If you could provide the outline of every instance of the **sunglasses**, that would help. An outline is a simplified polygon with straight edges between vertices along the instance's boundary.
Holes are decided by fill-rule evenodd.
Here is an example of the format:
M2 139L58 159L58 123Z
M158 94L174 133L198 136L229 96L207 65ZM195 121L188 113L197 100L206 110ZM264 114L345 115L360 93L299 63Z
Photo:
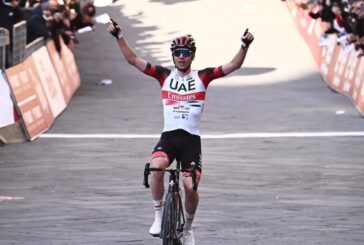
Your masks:
M192 55L192 51L188 49L177 49L173 51L173 56L178 57L180 57L182 55L184 57L188 57Z

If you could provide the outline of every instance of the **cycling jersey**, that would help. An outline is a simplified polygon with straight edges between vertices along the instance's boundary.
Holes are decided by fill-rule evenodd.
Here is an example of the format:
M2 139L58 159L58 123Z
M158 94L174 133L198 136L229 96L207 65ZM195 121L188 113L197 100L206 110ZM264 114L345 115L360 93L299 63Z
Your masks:
M192 70L187 76L183 77L179 76L176 68L172 70L161 66L152 65L148 63L144 73L155 78L159 81L161 87L164 116L164 127L163 132L171 131L178 129L182 129L194 135L199 135L199 126L206 96L206 90L210 82L215 79L225 75L223 72L222 67L208 68L201 70Z

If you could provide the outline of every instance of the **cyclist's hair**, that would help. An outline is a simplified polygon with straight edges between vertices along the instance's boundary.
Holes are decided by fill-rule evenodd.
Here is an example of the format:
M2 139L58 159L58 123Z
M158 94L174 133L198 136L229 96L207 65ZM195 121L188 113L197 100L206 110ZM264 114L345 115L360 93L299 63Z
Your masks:
M171 43L171 47L170 48L172 52L176 49L181 48L186 48L190 50L194 53L196 52L195 39L189 34L186 35L174 38Z

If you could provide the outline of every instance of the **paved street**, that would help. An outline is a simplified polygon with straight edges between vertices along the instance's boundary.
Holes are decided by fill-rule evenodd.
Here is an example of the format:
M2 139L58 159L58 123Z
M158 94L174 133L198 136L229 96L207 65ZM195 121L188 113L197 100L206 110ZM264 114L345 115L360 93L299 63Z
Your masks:
M239 39L247 26L256 37L242 69L225 78L214 81L208 90L201 127L203 150L203 174L200 187L200 204L194 221L196 245L234 245L238 244L261 245L364 245L364 136L322 136L326 132L364 132L364 120L347 98L330 90L323 81L305 44L299 35L284 3L276 0L256 1L180 0L149 0L127 1L119 0L111 6L99 8L97 14L107 13L120 23L129 42L141 56L153 63L172 66L169 44L174 35L189 33L196 37L197 53L193 65L196 69L223 64L233 58L240 45ZM124 61L114 39L106 31L106 26L97 23L95 31L77 35L81 43L75 48L82 84L69 105L46 134L33 142L0 147L0 244L28 244L32 245L51 244L91 244L160 245L162 240L149 236L148 231L154 217L150 191L142 187L143 169L162 129L162 109L159 85L156 81L140 73ZM112 79L112 85L97 85L104 79ZM125 138L130 133L136 137Z

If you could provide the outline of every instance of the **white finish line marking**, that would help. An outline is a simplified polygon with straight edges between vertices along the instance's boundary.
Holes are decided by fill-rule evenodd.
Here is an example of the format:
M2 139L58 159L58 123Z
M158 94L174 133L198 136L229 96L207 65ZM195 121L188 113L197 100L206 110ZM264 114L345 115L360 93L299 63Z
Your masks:
M236 139L253 138L301 138L324 137L364 137L364 131L355 131L353 132L298 132L276 133L243 133L221 134L211 134L201 135L201 139L231 139L238 138ZM65 139L158 139L160 136L160 134L43 134L38 137L42 138Z

